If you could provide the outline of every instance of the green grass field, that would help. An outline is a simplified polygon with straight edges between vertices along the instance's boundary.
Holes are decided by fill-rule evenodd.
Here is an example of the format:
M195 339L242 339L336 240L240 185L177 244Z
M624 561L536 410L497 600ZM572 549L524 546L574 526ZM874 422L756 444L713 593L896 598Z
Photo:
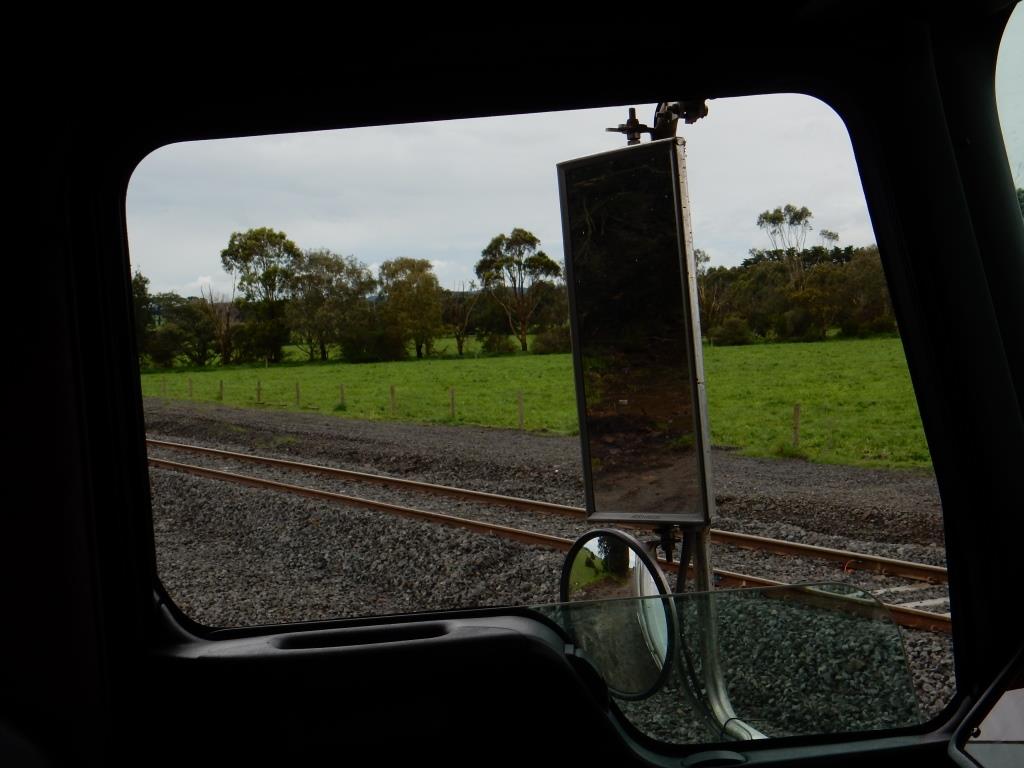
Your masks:
M799 344L758 345L704 349L710 423L714 445L739 447L746 455L768 456L797 455L814 461L865 466L931 469L931 462L901 343L898 337ZM799 449L792 449L794 405L800 403Z
M780 344L704 349L712 444L733 447L753 456L799 456L813 461L877 467L930 468L930 461L899 338ZM522 392L525 429L573 435L578 427L570 355L517 355L505 357L445 357L389 363L354 365L336 362L307 364L292 362L272 367L244 366L142 373L142 387L145 397L189 398L189 380L194 401L217 401L222 380L226 405L312 411L341 416L480 425L508 428L518 426L517 393ZM793 412L796 402L801 408L799 447L793 448ZM449 386L456 389L456 417L450 418ZM391 413L390 386L395 387L395 413ZM340 408L340 387L345 386L346 408ZM296 382L300 388L300 404L296 406ZM257 380L261 389L259 405L256 401Z
M568 355L540 356L526 354L504 357L407 360L399 362L354 365L336 362L307 364L288 363L271 367L242 366L143 374L142 379L143 395L188 398L188 381L192 382L193 400L217 401L221 380L224 387L224 403L230 405L311 411L370 419L379 418L506 427L518 427L518 393L522 392L525 429L563 434L574 433L578 427L572 377L572 363ZM456 419L450 416L449 387L455 387ZM391 412L390 387L395 386L395 414ZM345 409L340 408L340 385L345 387ZM296 406L296 382L299 386L300 404ZM257 381L260 385L260 404L256 402Z

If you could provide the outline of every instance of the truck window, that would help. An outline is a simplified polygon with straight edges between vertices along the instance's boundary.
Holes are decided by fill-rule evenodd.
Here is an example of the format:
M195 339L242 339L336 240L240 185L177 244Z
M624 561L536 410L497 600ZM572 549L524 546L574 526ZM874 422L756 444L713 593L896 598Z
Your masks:
M182 143L160 148L138 165L126 199L141 385L144 398L157 564L162 587L181 610L202 625L223 627L498 606L540 606L555 603L566 543L583 533L583 483L570 351L556 163L624 145L622 135L603 130L624 122L627 107ZM712 447L714 561L723 590L729 573L786 582L840 582L867 599L899 607L896 636L907 655L921 721L939 712L954 695L941 507L885 277L845 126L828 106L806 95L784 94L710 101L708 117L679 128L687 153ZM782 555L767 539L822 549ZM655 105L634 105L648 121Z

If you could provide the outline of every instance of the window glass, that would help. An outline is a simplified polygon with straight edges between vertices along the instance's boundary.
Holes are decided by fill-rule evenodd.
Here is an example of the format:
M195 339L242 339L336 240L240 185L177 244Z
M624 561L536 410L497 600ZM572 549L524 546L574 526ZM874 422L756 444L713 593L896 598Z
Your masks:
M545 605L556 601L565 543L581 534L584 493L570 342L556 164L626 146L623 134L604 131L626 121L625 107L185 143L161 147L138 165L129 185L127 211L159 579L172 600L190 617L209 626L236 626L500 605ZM904 606L899 631L922 719L937 713L954 694L941 512L927 447L847 132L835 112L815 98L786 94L711 101L709 116L677 130L685 142L711 436L712 556L718 586L727 586L726 572L787 582L842 582L880 602ZM768 552L736 533L830 548L809 558ZM894 578L852 553L928 565L929 575ZM560 540L480 532L473 520ZM481 499L452 491L465 488L512 499ZM651 124L655 105L637 105L639 120ZM915 614L938 632L907 627Z

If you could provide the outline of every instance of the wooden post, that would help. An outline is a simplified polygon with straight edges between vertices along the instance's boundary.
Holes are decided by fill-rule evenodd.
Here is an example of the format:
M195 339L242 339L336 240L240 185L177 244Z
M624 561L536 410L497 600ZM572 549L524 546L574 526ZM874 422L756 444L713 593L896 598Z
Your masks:
M456 396L454 387L450 387L449 391L450 397L450 418L454 420L456 415Z
M517 394L518 416L518 428L523 431L524 428L524 407L523 394L520 390Z
M801 405L798 403L794 405L793 414L793 448L799 448L799 440Z
M220 380L219 383L218 400L223 401L224 397L224 385L223 380Z
M339 386L340 404L341 409L345 411L346 407L345 386L342 382Z
M395 385L391 384L390 387L390 403L391 415L393 418L396 414L396 400Z
M259 403L261 402L261 384L260 380L257 380L256 385L256 402Z
M300 388L300 384L297 380L295 386L295 403L297 407L301 407Z
M188 395L189 399L193 399L193 383L190 377L187 379L188 387Z

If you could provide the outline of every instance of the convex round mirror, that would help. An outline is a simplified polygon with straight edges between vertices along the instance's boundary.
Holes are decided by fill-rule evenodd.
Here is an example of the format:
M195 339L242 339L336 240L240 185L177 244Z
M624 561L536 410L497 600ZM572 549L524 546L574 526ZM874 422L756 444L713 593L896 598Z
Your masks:
M599 606L590 605L587 610L568 611L575 642L603 676L613 696L624 699L643 699L655 693L667 678L676 649L678 630L675 607L667 581L656 561L636 538L619 530L596 529L581 536L569 551L563 566L560 588L560 602L603 601Z

